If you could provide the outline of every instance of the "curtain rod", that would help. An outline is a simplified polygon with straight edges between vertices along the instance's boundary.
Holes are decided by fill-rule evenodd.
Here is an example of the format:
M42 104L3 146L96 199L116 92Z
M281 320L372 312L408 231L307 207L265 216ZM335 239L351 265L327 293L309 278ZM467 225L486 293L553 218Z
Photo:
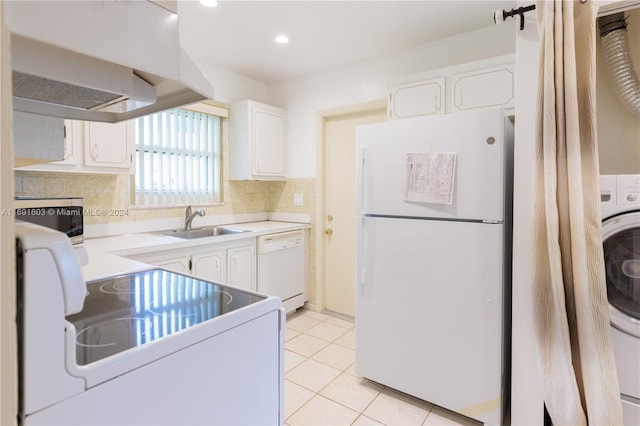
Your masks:
M505 21L505 19L509 17L513 17L516 15L520 16L520 30L524 30L524 13L536 9L535 5L531 5L524 7L520 7L516 9L512 9L508 12L502 9L495 10L494 19L494 23L499 24Z
M513 17L517 14L520 18L520 30L524 30L524 13L531 11L536 9L535 4L530 6L520 7L516 9L512 9L508 12L502 9L498 9L494 14L494 23L499 24L505 21L505 19L509 17ZM586 3L587 0L580 0L581 5L582 4Z

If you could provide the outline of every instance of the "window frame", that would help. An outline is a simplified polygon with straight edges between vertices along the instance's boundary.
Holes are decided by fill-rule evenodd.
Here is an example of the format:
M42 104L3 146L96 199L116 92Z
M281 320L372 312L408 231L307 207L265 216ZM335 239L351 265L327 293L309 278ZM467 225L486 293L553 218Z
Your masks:
M222 158L224 121L227 116L227 110L218 106L201 103L165 111L135 119L135 131L134 144L136 167L136 173L131 180L131 193L134 207L141 208L182 207L188 205L209 205L222 204L223 171ZM206 118L208 122L205 126L207 135L203 142L202 136L203 126L201 122L189 121L188 115L192 115L196 120ZM209 170L206 184L202 178L197 179L198 171L203 168ZM194 176L189 178L185 171L194 168ZM154 159L161 162L160 170L154 166ZM180 113L174 120L166 114ZM142 157L152 152L150 159L146 162ZM141 191L139 185L153 182ZM154 131L162 135L162 142L154 135ZM156 138L152 142L147 138ZM201 132L195 136L196 131ZM153 171L149 172L149 166ZM168 170L167 175L163 173Z

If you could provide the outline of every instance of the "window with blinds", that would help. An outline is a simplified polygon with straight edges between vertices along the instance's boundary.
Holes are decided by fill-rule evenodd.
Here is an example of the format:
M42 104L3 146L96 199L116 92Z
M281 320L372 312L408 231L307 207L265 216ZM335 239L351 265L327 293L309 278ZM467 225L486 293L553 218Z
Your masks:
M181 206L195 204L208 204L221 202L221 117L182 109L173 109L136 119L136 168L135 183L136 205L142 207L165 206Z

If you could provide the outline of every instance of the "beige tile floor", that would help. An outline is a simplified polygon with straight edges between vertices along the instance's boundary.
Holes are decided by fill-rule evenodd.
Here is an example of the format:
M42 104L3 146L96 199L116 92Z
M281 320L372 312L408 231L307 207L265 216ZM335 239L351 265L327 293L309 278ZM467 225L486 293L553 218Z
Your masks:
M425 402L398 392L358 376L355 372L355 324L350 321L307 310L300 310L287 317L285 341L285 376L284 393L285 423L290 426L307 425L476 425L476 423Z

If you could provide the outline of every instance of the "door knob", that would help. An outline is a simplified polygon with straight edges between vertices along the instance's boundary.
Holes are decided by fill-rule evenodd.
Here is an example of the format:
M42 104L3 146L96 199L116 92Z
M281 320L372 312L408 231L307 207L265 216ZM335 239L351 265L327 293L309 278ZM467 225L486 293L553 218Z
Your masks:
M325 234L329 236L333 235L333 229L331 228L329 228L325 230Z

